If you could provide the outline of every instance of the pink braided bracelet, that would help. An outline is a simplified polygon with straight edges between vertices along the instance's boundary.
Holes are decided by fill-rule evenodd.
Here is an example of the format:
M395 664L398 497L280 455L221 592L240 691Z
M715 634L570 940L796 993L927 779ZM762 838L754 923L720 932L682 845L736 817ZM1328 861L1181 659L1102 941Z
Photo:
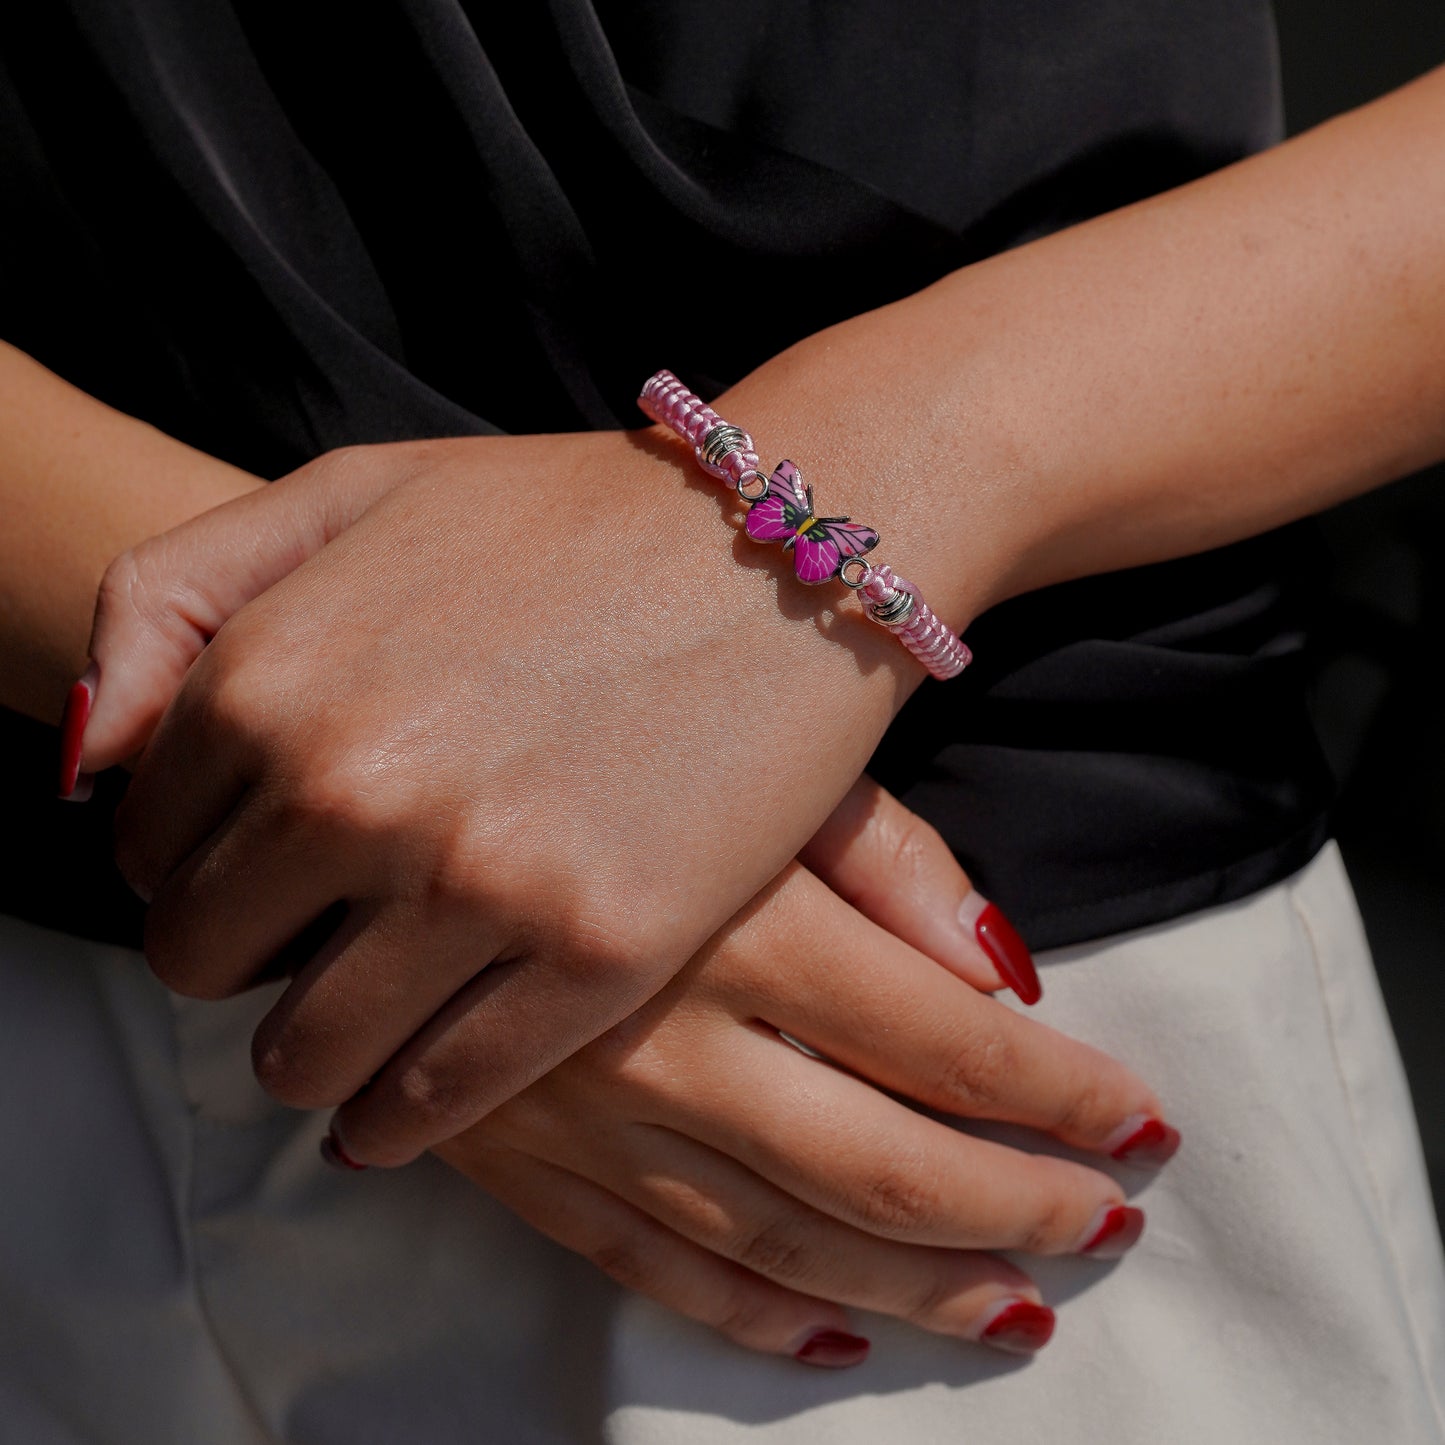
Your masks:
M763 476L751 437L740 428L726 422L667 370L658 371L644 384L638 401L642 411L690 444L703 470L731 485L749 506L745 530L758 541L779 541L794 554L795 571L800 581L816 586L836 577L858 594L870 619L894 633L934 677L947 680L961 672L973 658L970 649L929 607L916 587L884 565L872 566L861 559L879 543L878 532L842 517L817 517L814 512L812 488L803 483L801 472L790 460L781 461L770 477Z

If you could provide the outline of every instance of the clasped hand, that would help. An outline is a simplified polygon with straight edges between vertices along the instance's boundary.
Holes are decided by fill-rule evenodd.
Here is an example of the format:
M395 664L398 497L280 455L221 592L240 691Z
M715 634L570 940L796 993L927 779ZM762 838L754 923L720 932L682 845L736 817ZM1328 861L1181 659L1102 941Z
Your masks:
M85 743L87 769L140 755L117 828L121 868L150 904L145 951L160 977L184 994L219 998L284 968L295 977L254 1040L259 1078L284 1103L331 1108L351 1157L396 1165L433 1146L555 1237L590 1254L629 1283L762 1349L794 1348L799 1331L840 1326L842 1303L868 1305L975 1338L998 1299L1037 1298L1026 1277L978 1248L1082 1249L1123 1195L1105 1174L965 1137L880 1093L875 1084L938 1110L1033 1125L1083 1149L1106 1150L1159 1106L1129 1071L964 987L934 959L982 986L997 983L985 959L942 925L969 886L935 839L893 854L897 890L880 889L879 839L927 836L868 788L854 845L825 849L831 888L790 862L844 797L916 675L884 636L862 625L840 641L774 595L772 574L716 555L728 532L716 495L682 484L674 457L618 434L447 441L347 449L118 558L103 584L93 645L101 682Z

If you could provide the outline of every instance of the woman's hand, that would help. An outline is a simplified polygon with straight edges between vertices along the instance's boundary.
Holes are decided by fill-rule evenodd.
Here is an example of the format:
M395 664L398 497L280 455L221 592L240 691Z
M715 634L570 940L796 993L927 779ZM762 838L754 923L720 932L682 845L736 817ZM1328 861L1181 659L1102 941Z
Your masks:
M932 1328L1010 1348L1037 1348L1053 1325L1028 1278L1002 1262L968 1252L977 1247L1117 1250L1142 1224L1110 1180L1092 1171L962 1137L878 1092L874 1082L939 1109L1035 1124L1084 1149L1167 1153L1177 1138L1158 1121L1154 1096L1118 1065L992 1005L938 968L935 959L980 989L1008 980L1032 993L1031 965L976 928L984 907L936 835L865 779L854 785L804 851L833 887L796 866L707 948L662 997L448 1147L446 1156L544 1230L586 1252L638 1288L759 1348L791 1351L819 1364L857 1358L858 1343L839 1340L845 1302L900 1313ZM140 550L113 569L96 645L108 678L95 749L143 742L145 702L174 683L237 602L175 588L176 535ZM370 1091L342 1106L335 1126L348 1154L375 1157ZM324 544L336 514L289 536L290 562ZM782 1043L779 1029L838 1062L826 1065ZM273 579L254 565L243 584L261 592ZM303 998L317 986L314 963L292 990ZM197 526L228 522L220 511Z
M626 1285L759 1351L795 1354L812 1364L855 1364L866 1352L842 1306L889 1313L936 1332L1028 1353L1048 1340L1054 1320L1027 1274L981 1249L1114 1256L1135 1240L1143 1222L1112 1179L1091 1168L969 1137L889 1096L894 1093L946 1114L1014 1122L1044 1131L1082 1151L1159 1164L1177 1143L1149 1089L1122 1065L990 1000L858 912L796 864L739 914L653 1001L437 1152L536 1227ZM905 810L883 796L878 805L897 811L876 834L832 839L834 857L873 872ZM969 886L922 835L918 854L938 905ZM348 1104L337 1117L339 1136L348 1145L366 1117ZM784 1034L834 1062L823 1062L787 1044Z
M88 771L126 758L154 727L117 822L121 868L150 904L145 950L159 976L183 993L212 998L244 988L299 950L315 952L256 1036L256 1067L274 1096L301 1107L349 1105L361 1159L396 1165L467 1126L637 1008L794 855L845 793L919 671L891 639L853 614L828 615L827 599L772 585L774 554L742 546L730 557L726 501L691 480L677 449L606 434L472 439L349 449L144 545L116 562L104 583L93 648L101 679L84 747Z

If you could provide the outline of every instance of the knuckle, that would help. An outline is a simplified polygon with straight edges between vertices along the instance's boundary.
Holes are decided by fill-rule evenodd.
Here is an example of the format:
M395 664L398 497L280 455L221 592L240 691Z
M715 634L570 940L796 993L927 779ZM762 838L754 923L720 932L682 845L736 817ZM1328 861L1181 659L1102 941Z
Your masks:
M486 899L515 897L520 884L514 875L514 864L491 838L478 831L459 825L448 830L438 838L426 872L420 883L426 907L448 913L461 910L471 914Z
M375 831L375 801L368 797L357 769L346 759L333 759L324 767L307 773L292 781L276 805L279 817L285 827L300 832L345 833Z
M653 972L660 950L649 937L650 931L634 916L630 917L611 903L588 906L574 910L566 925L565 950L570 973L585 986L594 984L605 987L621 979L632 978Z
M1085 1078L1059 1101L1048 1122L1049 1132L1067 1140L1091 1138L1097 1136L1101 1118L1109 1117L1107 1092L1097 1080Z
M473 1123L485 1111L474 1078L464 1069L448 1067L436 1062L415 1064L400 1074L395 1087L396 1102L407 1121L433 1140L452 1137Z
M163 536L140 543L113 558L103 572L96 594L95 620L99 624L117 623L128 617L148 628L167 630L184 614L189 588L188 579L169 552L174 550Z
M238 649L218 646L219 638L202 657L199 696L192 694L209 733L232 740L249 740L255 738L271 711L272 679L262 667L235 655Z
M654 1278L655 1268L651 1253L639 1238L632 1236L615 1236L605 1241L594 1245L586 1251L586 1256L600 1271L622 1287L640 1293L647 1292Z
M329 450L313 458L295 471L286 479L292 486L303 481L309 485L329 485L335 483L342 484L368 462L363 454L365 449L358 445L343 445Z
M891 905L896 907L899 899L925 895L942 856L952 860L952 855L937 830L916 815L905 811L898 816L874 817L867 826L871 830L864 853L866 866L844 870L841 876L828 876L829 885L847 901L870 915Z
M145 597L146 568L142 559L144 542L140 547L129 549L113 558L103 572L97 594L96 618L113 618L128 612L148 612L148 607L138 607Z
M327 1086L323 1069L303 1043L297 1043L284 1035L268 1040L258 1033L252 1046L252 1063L256 1078L266 1093L287 1106L305 1109L335 1106L345 1101L346 1093L337 1091L335 1084Z
M779 1282L796 1282L807 1279L811 1275L813 1260L812 1253L801 1233L796 1219L783 1215L766 1221L760 1225L746 1230L737 1239L733 1252L735 1260L755 1273Z
M290 1107L307 1109L339 1106L349 1098L352 1090L337 1078L315 1027L309 1027L304 1014L288 1011L284 1000L260 1024L252 1037L251 1054L253 1073L267 1094Z
M329 450L313 461L310 465L325 472L343 473L356 467L364 457L364 449L356 445L342 445Z
M902 1318L926 1328L950 1314L964 1285L944 1261L938 1261L914 1287L902 1308Z
M372 490L380 463L399 485L424 471L433 458L445 455L444 447L431 440L374 444L349 444L334 448L314 458L282 480L285 485L330 490L353 495ZM384 459L377 454L385 451Z
M1014 1248L1024 1253L1045 1254L1057 1251L1071 1213L1057 1194L1046 1193L1038 1201L1027 1217Z
M768 1337L772 1313L762 1293L745 1280L738 1280L730 1285L712 1301L709 1323L727 1337L742 1345L749 1346Z
M889 1238L907 1238L917 1235L937 1220L938 1212L937 1201L924 1179L922 1169L898 1161L888 1163L868 1176L856 1208L861 1221L870 1232Z
M894 887L921 879L930 860L946 847L935 828L910 812L889 825L882 852L885 866L890 877L890 885Z
M299 832L377 841L393 838L406 830L414 833L419 811L413 807L414 790L404 782L394 760L383 751L337 747L293 774L278 791L275 805L284 825ZM431 870L425 876L424 891L436 889ZM434 859L435 849L424 850L429 862Z
M975 1117L991 1117L1017 1089L1015 1074L1020 1067L1017 1045L987 1020L976 1020L963 1028L963 1036L942 1066L937 1079L942 1099L950 1110Z

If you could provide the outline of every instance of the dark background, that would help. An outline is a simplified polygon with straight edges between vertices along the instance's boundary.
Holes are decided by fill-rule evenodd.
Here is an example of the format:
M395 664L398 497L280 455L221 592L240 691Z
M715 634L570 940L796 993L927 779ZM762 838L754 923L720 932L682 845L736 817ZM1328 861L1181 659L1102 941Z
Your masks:
M1438 1210L1445 1205L1445 779L1445 690L1439 681L1445 657L1445 596L1440 561L1445 551L1445 469L1437 468L1328 513L1323 522L1334 556L1331 614L1322 628L1315 694L1317 722L1341 787L1335 828L1351 873L1412 1088ZM1289 129L1297 132L1409 80L1445 60L1445 4L1440 0L1276 0Z

